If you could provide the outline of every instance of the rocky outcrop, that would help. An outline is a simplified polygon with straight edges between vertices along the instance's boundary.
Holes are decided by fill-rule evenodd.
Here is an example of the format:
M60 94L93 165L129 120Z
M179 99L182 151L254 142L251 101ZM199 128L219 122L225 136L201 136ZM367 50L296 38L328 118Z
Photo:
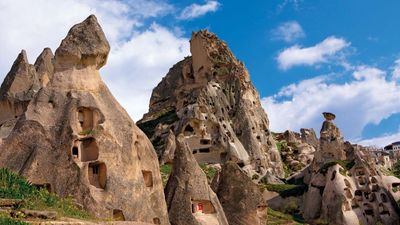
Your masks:
M95 16L90 16L83 22L74 26L63 41L53 57L49 49L44 50L34 67L28 64L24 52L19 56L10 73L16 75L12 84L19 89L5 88L21 94L22 98L32 98L12 131L0 146L0 167L7 167L24 176L35 185L47 187L62 197L72 195L77 203L101 218L115 218L158 224L169 224L157 157L151 143L145 135L134 123L114 98L101 79L98 69L105 64L109 50L109 45ZM37 77L23 85L18 80L36 73ZM43 85L42 89L32 89L39 92L33 96L28 92L38 83ZM7 77L1 89L10 83Z
M194 158L188 145L185 141L183 135L179 135L176 140L177 147L175 153L175 157L173 163L173 169L165 189L165 194L168 207L168 211L171 224L178 225L228 225L225 215L217 196L211 189L208 184L208 181L206 176Z
M218 187L216 191L219 199L225 211L226 216L230 225L262 225L266 224L267 210L267 206L260 191L258 186L244 173L236 163L232 162L227 162L223 167L218 182Z
M252 84L248 73L244 65L235 58L225 43L220 40L213 34L205 30L193 33L190 43L192 56L186 58L172 67L168 73L153 91L150 103L150 110L137 125L146 132L151 139L162 163L170 162L173 151L170 148L166 154L168 139L171 130L175 135L183 134L192 152L199 163L222 163L229 159L234 160L245 170L250 177L256 173L260 177L268 174L280 177L284 175L280 156L270 131L268 118L261 105L258 94Z
M320 145L310 169L311 173L308 178L304 179L308 186L308 191L304 194L303 215L310 222L318 218L331 224L341 224L345 225L362 224L399 224L399 209L396 202L399 198L396 187L400 187L399 179L389 176L385 176L376 165L375 159L368 150L361 146L353 145L348 142L344 142L339 130L332 121L336 117L331 113L324 113L325 119L321 131Z
M311 163L314 157L314 153L318 147L318 144L314 143L318 140L313 129L308 129L302 128L300 133L294 132L288 130L282 133L276 133L275 138L277 145L281 155L282 160L287 169L288 176L292 175L297 172L301 170Z

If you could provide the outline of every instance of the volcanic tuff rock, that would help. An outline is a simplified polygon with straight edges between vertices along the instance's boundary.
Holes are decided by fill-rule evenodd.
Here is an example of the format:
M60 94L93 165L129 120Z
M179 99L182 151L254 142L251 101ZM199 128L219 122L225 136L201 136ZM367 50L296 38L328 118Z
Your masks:
M173 163L173 169L165 189L165 194L168 207L171 224L176 225L228 225L224 212L216 194L211 189L208 184L207 177L199 166L194 158L188 145L184 140L183 135L179 135L176 139L176 144L175 157Z
M28 178L33 184L47 187L61 196L72 195L77 203L101 218L115 218L159 224L169 224L157 157L151 143L142 131L135 125L126 112L113 97L101 79L98 69L105 64L109 50L109 45L95 17L93 15L71 29L53 57L49 49L44 50L34 67L28 64L24 52L19 56L10 73L15 78L10 82L7 77L1 91L13 90L20 99L32 99L12 131L0 146L0 167L6 167ZM32 77L35 71L41 78L28 80L25 77ZM36 88L37 80L45 86L40 89ZM37 91L37 95L31 95L32 86ZM19 80L27 80L25 87ZM19 88L3 88L11 85Z
M173 150L167 147L171 129L175 135L183 134L198 163L220 163L230 159L235 160L251 177L255 172L262 176L266 174L282 177L284 173L279 153L269 129L269 122L266 114L261 106L258 94L251 82L245 66L235 58L225 43L220 40L213 34L204 30L192 34L190 44L192 56L186 58L172 67L168 73L153 91L150 103L150 110L137 125L146 132L151 139L159 156L161 163L171 162Z
M219 178L216 192L224 210L227 218L230 225L262 225L266 224L267 210L267 206L260 191L258 186L244 173L236 163L232 162L227 162L223 167Z
M333 122L334 116L331 112L328 116L324 115L326 119L322 126L320 138L320 149L315 153L315 157L310 169L311 173L304 180L308 186L308 191L304 194L303 214L304 218L309 221L319 218L329 222L329 224L357 225L360 224L376 224L379 222L383 224L399 224L399 209L396 203L400 198L400 192L397 190L400 185L399 179L391 176L385 176L380 170L370 152L361 146L353 145L348 142L344 142L339 130Z
M291 172L296 172L302 169L311 163L313 159L315 150L319 146L316 143L318 140L313 129L309 129L301 128L301 134L296 132L290 131L288 130L282 133L276 133L274 138L277 142L277 145L281 153L282 160ZM291 173L287 175L292 175Z

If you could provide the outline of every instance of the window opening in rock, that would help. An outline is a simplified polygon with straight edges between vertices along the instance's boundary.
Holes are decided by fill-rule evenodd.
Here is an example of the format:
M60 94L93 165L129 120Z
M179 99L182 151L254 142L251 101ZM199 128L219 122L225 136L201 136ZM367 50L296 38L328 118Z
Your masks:
M192 200L192 213L197 213L212 214L216 213L215 209L211 201L205 200Z
M161 222L159 218L153 218L153 223L156 224L161 224Z
M125 221L125 217L122 210L118 209L114 209L113 212L113 220L118 221Z
M142 174L144 179L144 184L145 182L146 187L153 187L153 181L152 172L150 171L142 170Z
M192 126L188 124L185 128L184 133L185 136L189 136L194 134L194 130Z
M107 171L105 163L101 162L102 163L95 162L97 163L90 163L88 167L88 171L89 183L94 186L98 188L104 189L106 185L107 175Z
M208 148L203 148L198 150L200 151L198 152L203 153L209 153L210 151L210 149Z
M74 146L72 149L72 155L74 158L78 158L79 154L79 150L78 147Z
M205 145L209 145L211 141L208 139L201 139L200 142L200 144Z
M334 170L331 177L331 181L333 181L335 179L337 171L336 173L336 169L335 172Z

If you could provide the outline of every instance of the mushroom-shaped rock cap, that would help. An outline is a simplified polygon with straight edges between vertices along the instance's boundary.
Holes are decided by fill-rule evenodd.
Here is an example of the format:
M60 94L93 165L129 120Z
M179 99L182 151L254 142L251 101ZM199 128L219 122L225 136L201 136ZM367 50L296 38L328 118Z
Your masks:
M91 15L82 22L73 26L55 53L56 69L67 69L73 67L85 67L95 65L98 70L105 65L110 50L110 46L100 25L98 24L97 19L94 15Z
M335 119L336 118L335 114L328 112L323 112L323 115L326 120L330 121Z

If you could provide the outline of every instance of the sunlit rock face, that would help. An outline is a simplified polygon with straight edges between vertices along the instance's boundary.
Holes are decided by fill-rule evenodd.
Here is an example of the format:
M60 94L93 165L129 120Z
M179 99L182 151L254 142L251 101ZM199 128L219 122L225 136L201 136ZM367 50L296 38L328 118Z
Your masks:
M169 222L157 157L149 139L134 123L125 111L114 98L100 77L99 70L106 62L110 47L96 18L92 15L82 22L72 27L53 56L49 49L45 49L34 65L28 65L24 51L20 54L10 73L3 84L2 91L6 89L8 98L21 99L27 103L20 110L15 108L9 111L18 117L15 127L8 134L4 135L0 147L0 167L6 167L28 178L33 184L46 187L63 197L71 194L76 202L100 218L114 218L118 220L140 221L155 224L169 224ZM12 116L3 119L8 121ZM25 84L20 79L26 80ZM8 78L14 75L14 79Z
M188 145L184 140L184 135L179 135L176 140L177 146L173 163L173 170L166 187L165 192L171 224L180 225L228 225L228 223L223 209L218 199L217 195L213 192L208 183L207 177L200 167L197 163Z
M279 177L283 176L283 169L279 153L269 129L269 122L266 114L261 106L258 94L251 82L245 66L235 58L225 43L220 40L213 34L205 30L193 33L190 43L192 56L188 57L174 65L163 79L153 91L151 99L149 112L145 114L142 120L137 123L139 127L145 131L153 142L161 163L172 163L175 147L173 135L183 134L198 163L223 163L227 160L235 160L250 177L257 173L261 177L267 174Z
M354 145L348 142L344 142L339 130L333 122L335 116L331 113L324 113L325 120L321 130L319 148L315 154L315 158L309 169L311 174L306 174L304 180L308 186L308 190L303 197L302 213L305 219L311 222L317 219L329 222L329 224L342 224L346 225L361 224L399 224L399 209L396 203L400 198L400 193L397 187L400 187L400 180L392 176L385 176L380 169L371 153L362 146Z

